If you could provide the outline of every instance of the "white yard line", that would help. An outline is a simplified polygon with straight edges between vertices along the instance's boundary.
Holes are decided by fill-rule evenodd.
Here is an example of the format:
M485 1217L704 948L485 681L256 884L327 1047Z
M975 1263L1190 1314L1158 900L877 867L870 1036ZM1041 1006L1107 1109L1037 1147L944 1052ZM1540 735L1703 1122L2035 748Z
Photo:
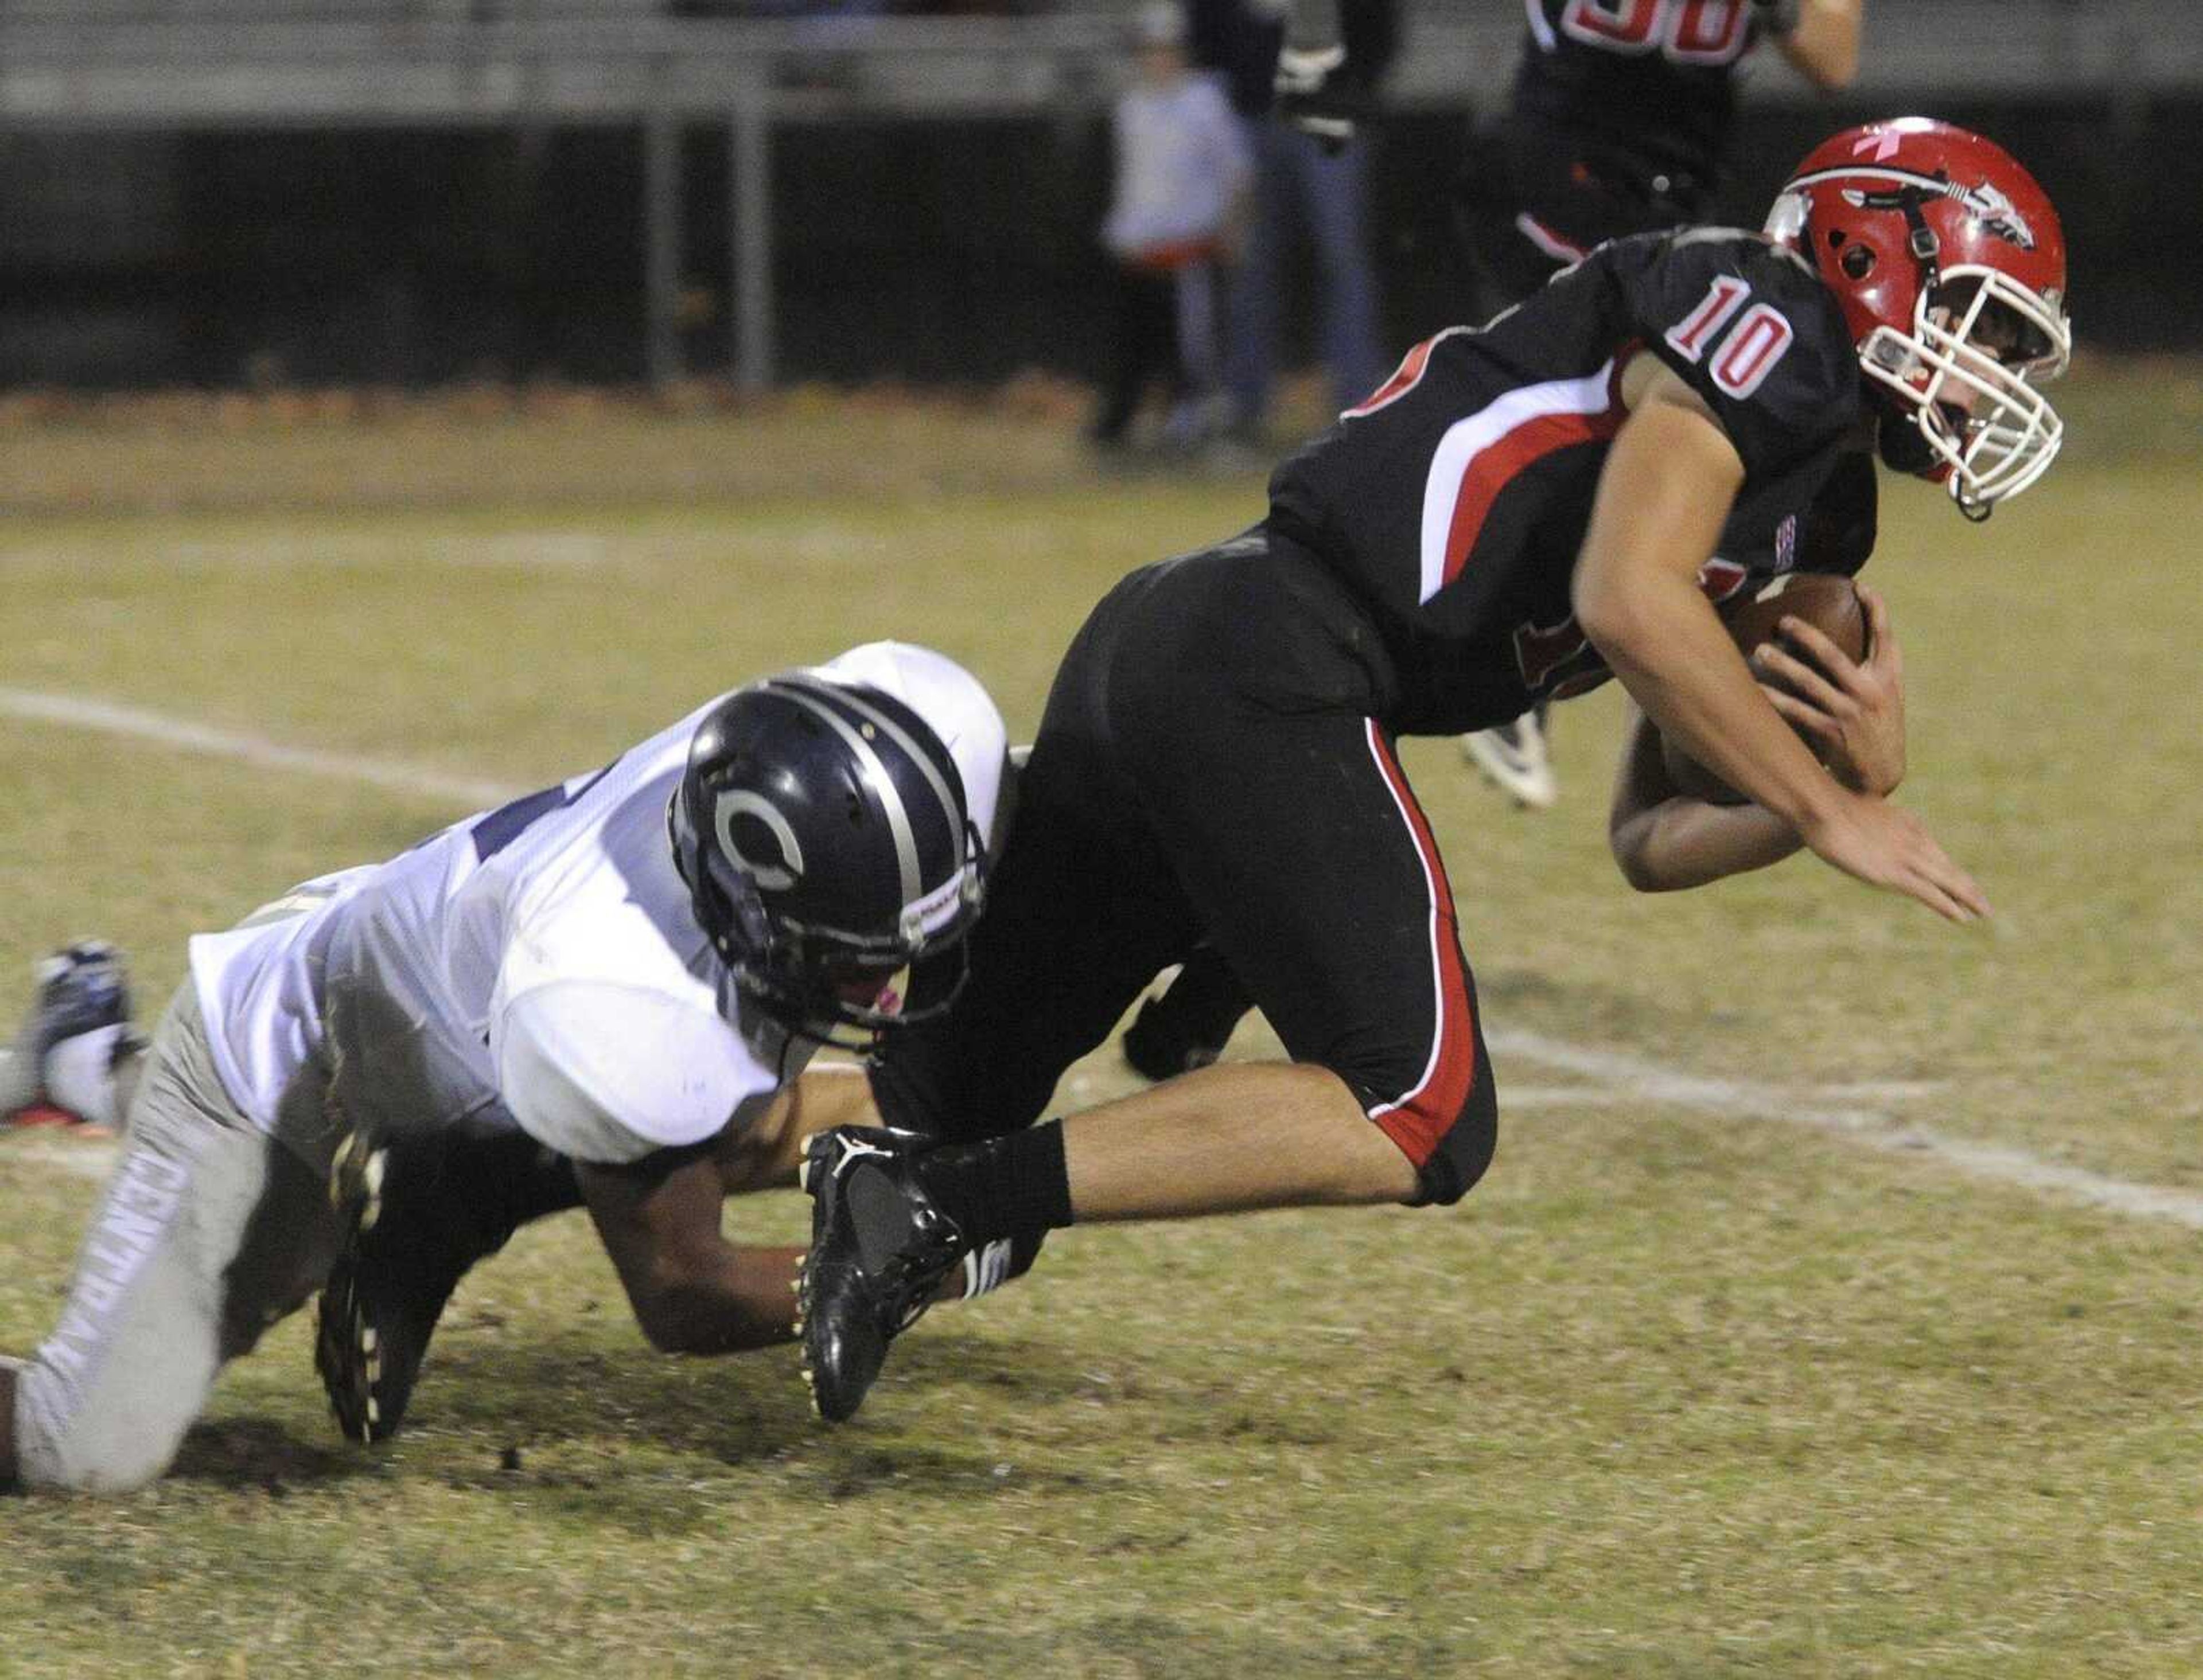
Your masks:
M2159 1219L2203 1230L2203 1195L2165 1187L2132 1182L2052 1162L2017 1147L1949 1138L1869 1108L1816 1100L1813 1095L1746 1081L1697 1076L1627 1052L1577 1045L1532 1031L1503 1029L1488 1035L1494 1052L1601 1082L1620 1095L1730 1117L1779 1123L1827 1134L1884 1153L1924 1156L1970 1177L2043 1193L2132 1217ZM1501 1085L1502 1110L1506 1107L1506 1087Z
M267 737L220 729L180 718L107 701L0 686L0 715L157 743L189 752L228 759L253 767L346 781L441 800L470 811L498 805L525 790L499 781L450 774L410 763L292 746Z
M113 1139L55 1136L33 1132L21 1134L0 1134L0 1168L29 1164L96 1182L105 1180L116 1158L119 1147Z
M2022 1188L2131 1217L2159 1219L2203 1230L2203 1194L2122 1180L2046 1160L2016 1147L1945 1137L1865 1105L1917 1102L1935 1088L1916 1082L1864 1082L1802 1090L1695 1075L1625 1052L1572 1043L1533 1031L1501 1029L1488 1035L1493 1051L1590 1082L1587 1086L1502 1088L1502 1111L1624 1101L1650 1102L1733 1118L1782 1123L1834 1136L1883 1153L1922 1157L1976 1180ZM264 737L220 730L180 718L99 700L0 687L0 715L148 740L263 768L350 781L477 809L495 805L523 791L500 782L455 775L408 763L290 746ZM83 1141L16 1139L3 1146L18 1159L55 1160L74 1171L104 1163L112 1152Z

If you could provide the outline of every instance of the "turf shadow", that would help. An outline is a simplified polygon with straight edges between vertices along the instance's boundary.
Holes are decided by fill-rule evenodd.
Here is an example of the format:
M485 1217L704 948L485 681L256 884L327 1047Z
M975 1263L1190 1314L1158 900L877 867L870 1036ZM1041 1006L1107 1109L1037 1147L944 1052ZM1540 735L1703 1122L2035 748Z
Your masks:
M819 1438L820 1429L797 1374L797 1357L792 1347L712 1360L671 1358L637 1346L630 1353L555 1341L535 1347L459 1337L430 1353L408 1426L488 1433L527 1445L627 1436L735 1464L774 1456ZM1082 1380L1061 1348L1013 1339L923 1335L898 1344L885 1382L906 1392L977 1386L1011 1406L1052 1405L1078 1394Z
M198 1423L187 1433L169 1473L172 1477L238 1489L256 1488L280 1496L286 1488L333 1483L373 1471L375 1461L349 1445L311 1445L294 1438L280 1425L266 1418L232 1418Z

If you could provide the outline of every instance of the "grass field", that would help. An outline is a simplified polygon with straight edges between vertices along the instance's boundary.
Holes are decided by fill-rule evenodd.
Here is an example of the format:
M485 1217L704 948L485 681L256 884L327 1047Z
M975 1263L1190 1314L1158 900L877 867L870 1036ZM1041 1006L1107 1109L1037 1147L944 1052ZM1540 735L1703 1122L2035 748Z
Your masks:
M1961 932L1803 860L1696 895L1634 898L1605 858L1603 807L1619 707L1601 695L1561 714L1562 808L1526 819L1468 781L1448 743L1411 743L1405 758L1444 840L1497 1047L1504 1129L1494 1172L1458 1210L1297 1215L1068 1234L1030 1282L915 1330L859 1421L830 1434L809 1418L792 1354L680 1363L647 1350L582 1219L528 1230L456 1300L403 1440L371 1455L335 1440L295 1320L230 1374L170 1482L123 1500L0 1503L0 1675L523 1673L805 1675L2192 1676L2203 1671L2203 1388L2194 1223L2202 1213L2203 750L2194 721L2203 379L2159 364L2096 369L2072 386L2076 445L2043 486L1979 529L1926 492L1893 485L1876 564L1911 659L1914 805L2000 907L1992 928ZM528 787L592 764L724 686L885 633L939 645L985 675L1022 733L1082 611L1129 565L1231 532L1260 510L1259 477L1099 479L1083 468L1060 412L1037 393L1007 409L806 395L741 414L491 402L282 416L250 404L1 415L0 1018L15 1018L33 954L87 930L127 943L153 1003L180 979L183 943L310 872L389 853L457 812L446 799L10 715L9 693L113 702L264 742ZM96 1145L0 1140L0 1348L27 1348L51 1323L101 1159ZM730 1231L794 1241L805 1208L792 1194L729 1205ZM1073 1106L1122 1088L1106 1052L1066 1082Z

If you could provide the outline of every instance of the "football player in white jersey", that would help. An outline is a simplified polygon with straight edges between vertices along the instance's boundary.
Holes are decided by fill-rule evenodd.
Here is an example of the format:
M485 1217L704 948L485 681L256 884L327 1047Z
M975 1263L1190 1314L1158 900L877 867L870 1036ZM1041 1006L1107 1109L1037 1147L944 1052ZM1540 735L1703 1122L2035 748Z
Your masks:
M1003 721L977 680L941 654L886 642L765 679L715 700L601 768L452 826L390 861L310 881L227 931L191 941L190 975L142 1052L127 1035L113 952L75 946L47 971L12 1101L53 1100L123 1118L122 1151L91 1224L57 1328L27 1361L0 1361L0 1487L127 1489L163 1473L221 1367L316 1291L375 1227L393 1164L509 1160L523 1206L534 1170L580 1191L653 1342L691 1352L728 1352L789 1339L793 1250L741 1251L718 1234L722 1195L792 1181L803 1135L833 1117L803 1114L792 1087L820 1042L864 1042L898 1024L895 976L920 958L953 969L979 907L1007 755ZM371 1329L345 1424L357 1435L379 1435Z

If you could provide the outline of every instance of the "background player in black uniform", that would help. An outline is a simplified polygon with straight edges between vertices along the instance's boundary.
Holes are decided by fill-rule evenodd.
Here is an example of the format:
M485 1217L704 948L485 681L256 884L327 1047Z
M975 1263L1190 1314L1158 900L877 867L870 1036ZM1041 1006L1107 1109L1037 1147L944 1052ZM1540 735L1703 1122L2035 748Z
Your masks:
M1521 299L1609 238L1703 221L1729 149L1737 100L1736 75L1747 54L1765 40L1816 86L1830 92L1848 85L1857 72L1863 0L1526 0L1527 27L1509 110L1475 139L1460 180L1459 221L1478 286L1479 319ZM1462 737L1470 763L1524 808L1544 809L1557 799L1542 704L1521 718Z
M1094 610L1064 659L1019 789L1019 809L954 1007L901 1034L872 1068L872 1097L892 1130L847 1126L814 1137L806 1154L814 1239L800 1281L807 1373L824 1417L854 1412L896 1333L973 1245L1071 1224L1297 1205L1455 1201L1486 1169L1496 1141L1497 1095L1443 860L1391 747L1400 733L1451 734L1516 716L1536 699L1618 675L1638 705L1612 833L1617 858L1639 887L1686 887L1772 863L1798 847L1962 923L1989 911L1980 889L1875 778L1850 787L1818 764L1758 687L1706 598L1722 563L1754 573L1795 568L1798 525L1836 480L1857 495L1866 451L1940 483L1972 517L2034 482L2058 450L2060 425L2035 386L2065 366L2064 252L2054 209L2031 176L1988 141L1912 118L1840 133L1799 166L1759 234L1707 228L1613 241L1486 329L1451 328L1414 350L1379 392L1277 469L1267 518L1237 539L1132 573ZM1058 1123L1031 1126L1069 1063L1099 1043L1152 974L1206 938L1265 1011L1293 1060L1214 1066ZM1886 738L1892 697L1837 658L1824 732ZM1678 795L1658 769L1656 727L1754 802L1726 808Z

